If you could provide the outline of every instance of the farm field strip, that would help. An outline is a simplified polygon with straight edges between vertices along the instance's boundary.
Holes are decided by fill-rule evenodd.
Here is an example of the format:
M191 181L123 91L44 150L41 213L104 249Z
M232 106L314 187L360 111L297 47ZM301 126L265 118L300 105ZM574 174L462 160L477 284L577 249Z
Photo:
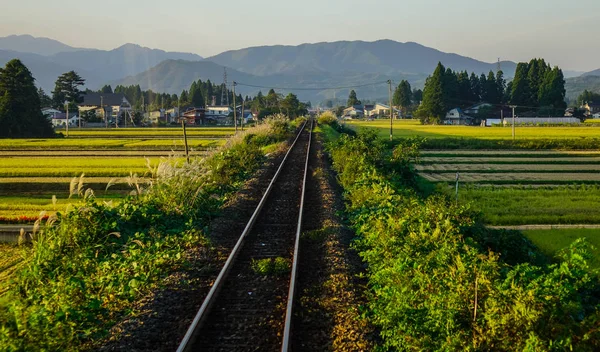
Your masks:
M427 156L419 158L420 165L429 164L550 164L572 164L591 165L600 164L600 157L567 157L545 158L523 157L519 157L515 158L511 157L454 157L430 157Z
M63 138L65 139L10 139L0 140L0 150L39 150L52 149L56 150L75 149L146 149L157 148L162 149L175 148L183 151L184 143L183 139L153 139L149 140L141 139L121 139L101 138L79 139ZM192 139L187 141L190 148L215 148L224 145L227 139Z
M549 230L526 230L521 232L528 238L545 254L550 257L555 257L560 250L567 247L578 238L584 237L596 248L591 250L591 252L593 259L590 265L595 268L600 268L600 230L596 229L553 229Z
M0 150L0 157L36 157L51 158L74 157L75 154L78 158L83 157L106 158L134 158L157 157L168 157L172 156L177 157L184 157L184 152L181 150L176 151L160 150L144 150L140 151L134 150L79 150L75 151L55 150ZM207 151L190 150L189 154L193 156L202 156L207 154Z
M512 157L516 158L521 157L550 158L571 156L582 157L600 157L600 151L587 150L583 151L569 150L562 151L548 150L512 150L508 149L498 150L480 150L476 151L470 150L435 150L431 149L421 151L421 155L426 156L453 157L451 156L474 157Z
M4 184L25 183L47 183L51 184L56 183L60 183L69 185L73 177L30 177L26 178L20 177L0 177L0 187L3 187ZM95 184L102 183L106 184L115 178L111 177L86 177L84 178L85 184ZM117 182L125 182L125 179L118 179ZM144 181L148 179L141 177L140 176L140 181Z
M430 138L446 138L450 137L459 138L494 139L512 139L512 129L509 127L479 127L473 126L421 125L419 122L411 120L412 123L395 123L393 132L395 137L409 137L418 136ZM577 139L585 137L592 138L600 138L600 129L595 126L586 126L579 127L516 127L516 134L518 139ZM350 126L358 128L371 128L377 130L378 135L385 137L389 136L389 120L381 120L379 121L353 121L346 123Z
M507 172L505 173L471 173L468 172L460 174L460 182L496 182L500 181L505 182L519 183L534 182L546 182L551 183L555 181L560 182L567 182L574 183L582 181L587 182L600 182L600 174L596 173L516 173ZM456 178L456 172L446 173L426 173L424 172L420 175L432 182L454 182Z
M583 173L600 172L600 164L595 165L577 164L483 164L439 164L417 165L416 169L421 172L425 172L429 173L434 172L469 172L492 173L503 173L518 172L531 173L535 172L544 173L567 173L571 172Z
M459 188L459 201L472 204L473 208L481 212L484 222L489 225L499 226L516 225L531 225L582 224L600 224L600 187L592 185L570 185L543 187L524 186L507 188L503 187L488 187L464 185ZM454 187L450 185L439 185L437 189L449 195L454 195Z

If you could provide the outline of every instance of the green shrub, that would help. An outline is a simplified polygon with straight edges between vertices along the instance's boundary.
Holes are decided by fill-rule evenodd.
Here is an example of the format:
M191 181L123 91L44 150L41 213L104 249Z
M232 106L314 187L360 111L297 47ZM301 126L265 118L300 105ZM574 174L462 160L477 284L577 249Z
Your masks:
M370 289L367 315L380 329L383 350L472 351L501 350L554 351L570 350L591 351L600 349L600 332L597 328L600 317L600 288L597 271L589 268L589 246L583 241L578 241L563 251L560 263L546 265L531 243L515 232L489 232L478 223L479 216L467 207L459 205L443 196L434 196L424 199L403 182L397 182L398 174L393 172L393 161L381 161L390 158L390 153L380 148L379 142L368 138L341 136L328 147L340 182L345 189L346 211L358 237L355 245L366 264ZM402 148L395 151L394 159L411 159L412 151L402 156Z

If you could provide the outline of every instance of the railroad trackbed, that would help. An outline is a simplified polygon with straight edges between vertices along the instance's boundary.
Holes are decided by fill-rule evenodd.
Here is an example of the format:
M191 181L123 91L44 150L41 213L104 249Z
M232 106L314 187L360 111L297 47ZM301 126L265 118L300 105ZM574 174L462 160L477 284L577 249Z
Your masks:
M309 121L303 127L289 149L259 204L250 219L179 346L178 351L263 351L288 350L293 332L292 320L297 269L299 265L298 252L303 216L304 198L312 135L313 122ZM311 208L310 200L306 205L307 209Z

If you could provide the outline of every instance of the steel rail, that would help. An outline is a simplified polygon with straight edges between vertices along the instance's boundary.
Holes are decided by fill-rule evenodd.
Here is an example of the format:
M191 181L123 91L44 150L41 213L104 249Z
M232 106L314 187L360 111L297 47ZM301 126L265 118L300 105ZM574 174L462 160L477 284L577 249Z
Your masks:
M176 352L182 352L189 351L195 338L195 333L201 326L205 318L216 298L219 291L224 283L228 273L243 244L245 239L250 232L264 205L291 152L302 134L308 122L307 120L302 126L297 136L285 155L279 167L250 219L228 258L200 308L180 344Z
M286 310L286 316L281 351L286 352L290 350L291 336L291 330L293 307L296 283L299 252L300 234L301 236L304 204L308 170L308 168L312 138L312 133L314 120L311 120L311 124L309 132L309 138L302 186L301 197L297 228L295 238L295 243L293 257L292 269Z

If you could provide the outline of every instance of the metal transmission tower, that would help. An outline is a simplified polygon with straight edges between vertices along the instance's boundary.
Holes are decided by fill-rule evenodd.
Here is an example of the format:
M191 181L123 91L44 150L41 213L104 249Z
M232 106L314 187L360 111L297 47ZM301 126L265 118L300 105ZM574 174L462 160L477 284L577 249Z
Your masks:
M229 104L229 99L227 89L227 72L225 66L224 69L224 78L222 87L221 104L223 106L228 106Z
M496 74L497 73L501 71L501 65L500 58L498 58L497 65L497 70Z

